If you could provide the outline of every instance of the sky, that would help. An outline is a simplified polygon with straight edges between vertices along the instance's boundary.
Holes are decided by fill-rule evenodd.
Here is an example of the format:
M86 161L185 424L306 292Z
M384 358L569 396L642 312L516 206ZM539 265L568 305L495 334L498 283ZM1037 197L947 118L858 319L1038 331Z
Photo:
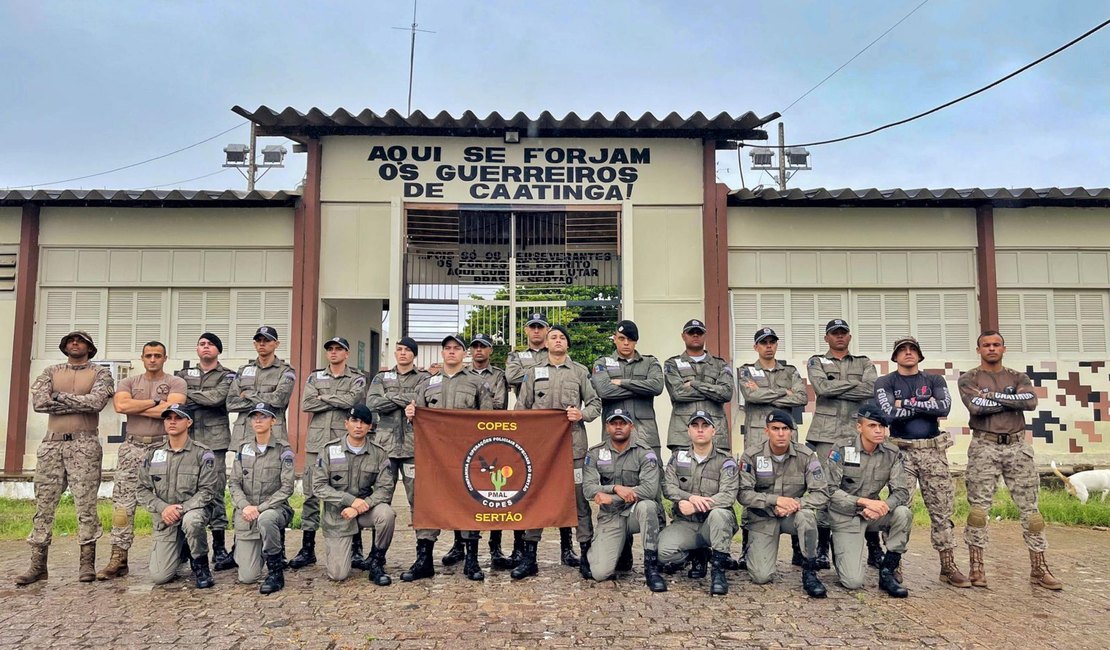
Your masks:
M430 113L550 113L656 114L783 113L787 144L807 143L857 133L922 112L994 81L1110 18L1107 0L930 0L858 58L787 111L783 110L919 5L922 0L670 2L562 0L459 2L452 0L419 0L417 35L412 109ZM37 187L84 189L244 189L247 183L237 170L222 168L224 145L248 142L247 122L230 111L231 106L386 112L407 107L411 1L204 2L0 0L0 64L7 73L0 99L0 188ZM810 148L813 170L800 172L788 184L797 188L1104 187L1110 184L1106 161L1110 141L1110 27L994 89L921 120L853 141ZM766 173L751 171L746 151L719 154L718 178L733 187L744 186L774 185ZM306 156L289 152L286 169L272 170L256 184L261 189L293 189L303 178ZM229 128L231 132L167 157L114 173L47 185L144 161L206 140ZM285 139L261 139L260 145L285 143ZM777 121L766 126L776 142Z

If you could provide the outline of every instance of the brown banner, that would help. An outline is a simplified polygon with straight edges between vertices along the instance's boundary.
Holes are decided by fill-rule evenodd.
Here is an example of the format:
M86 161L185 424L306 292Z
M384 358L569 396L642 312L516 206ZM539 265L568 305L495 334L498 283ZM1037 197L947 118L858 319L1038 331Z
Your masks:
M413 420L415 436L415 500L413 523L415 528L460 530L524 529L575 526L577 521L575 501L570 424L562 410L483 411L418 408Z

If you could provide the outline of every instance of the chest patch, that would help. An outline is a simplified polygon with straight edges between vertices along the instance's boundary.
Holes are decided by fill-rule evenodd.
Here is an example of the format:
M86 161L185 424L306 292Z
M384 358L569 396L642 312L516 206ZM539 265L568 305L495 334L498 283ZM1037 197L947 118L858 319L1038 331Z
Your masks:
M199 368L191 368L189 369L188 369L186 374L191 377L199 377L201 374Z
M759 475L773 475L773 465L771 457L757 456L756 459L756 473Z
M754 378L764 378L767 374L761 369L752 367L750 370L750 376Z
M244 367L241 373L241 376L246 377L254 377L257 373L257 369L253 366Z
M691 369L691 364L687 361L679 359L680 360L676 360L676 367L680 369Z
M844 447L844 461L846 465L860 466L861 461L860 451L854 447Z
M520 352L519 357L521 359L526 359L530 360L534 357L531 351Z
M443 383L443 379L442 375L436 375L431 378L429 382L429 386L437 386Z
M537 380L542 379L550 379L550 373L549 368L545 367L537 367L535 370L534 375Z
M248 443L242 448L241 452L243 456L255 457L257 453L254 443Z
M604 448L599 451L599 455L598 457L599 463L612 463L612 454L610 450Z
M152 457L151 463L153 464L163 465L167 463L168 457L167 451L163 449L160 449L155 451Z

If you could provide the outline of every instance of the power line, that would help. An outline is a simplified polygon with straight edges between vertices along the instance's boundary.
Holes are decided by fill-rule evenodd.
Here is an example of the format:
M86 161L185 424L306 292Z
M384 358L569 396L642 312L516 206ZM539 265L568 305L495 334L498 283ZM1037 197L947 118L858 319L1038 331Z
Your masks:
M225 168L203 175L159 185L150 186L146 186L142 188L136 188L140 190L151 189L158 189L166 187L175 186L194 181L210 177L230 171L231 168Z
M931 0L924 0L904 16L844 63L837 68L818 83L795 100L779 113L783 114L796 104L818 88L874 45L880 40L915 13Z
M105 171L87 175L54 181L7 188L5 189L25 189L72 182L109 174L143 165L152 162L166 158L206 143L224 135L247 124L247 121L237 125L198 142L189 145L175 150L168 153L157 156L138 162Z
M916 115L866 131L847 136L827 140L787 145L789 147L811 147L841 142L867 136L891 128L911 122L939 111L982 93L1008 80L1069 48L1092 35L1110 24L1110 20L1106 20L1078 37L1032 62L993 82L972 92Z

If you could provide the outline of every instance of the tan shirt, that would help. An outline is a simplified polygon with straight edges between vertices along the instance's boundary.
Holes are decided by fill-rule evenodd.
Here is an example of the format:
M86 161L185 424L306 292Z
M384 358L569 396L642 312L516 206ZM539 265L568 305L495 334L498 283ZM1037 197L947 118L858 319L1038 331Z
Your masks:
M138 375L132 375L120 381L118 391L129 393L135 399L166 400L171 393L185 395L188 389L186 381L179 377L164 373L153 379L149 379L143 373ZM126 425L127 434L142 437L163 436L165 432L161 419L138 415L128 415Z

